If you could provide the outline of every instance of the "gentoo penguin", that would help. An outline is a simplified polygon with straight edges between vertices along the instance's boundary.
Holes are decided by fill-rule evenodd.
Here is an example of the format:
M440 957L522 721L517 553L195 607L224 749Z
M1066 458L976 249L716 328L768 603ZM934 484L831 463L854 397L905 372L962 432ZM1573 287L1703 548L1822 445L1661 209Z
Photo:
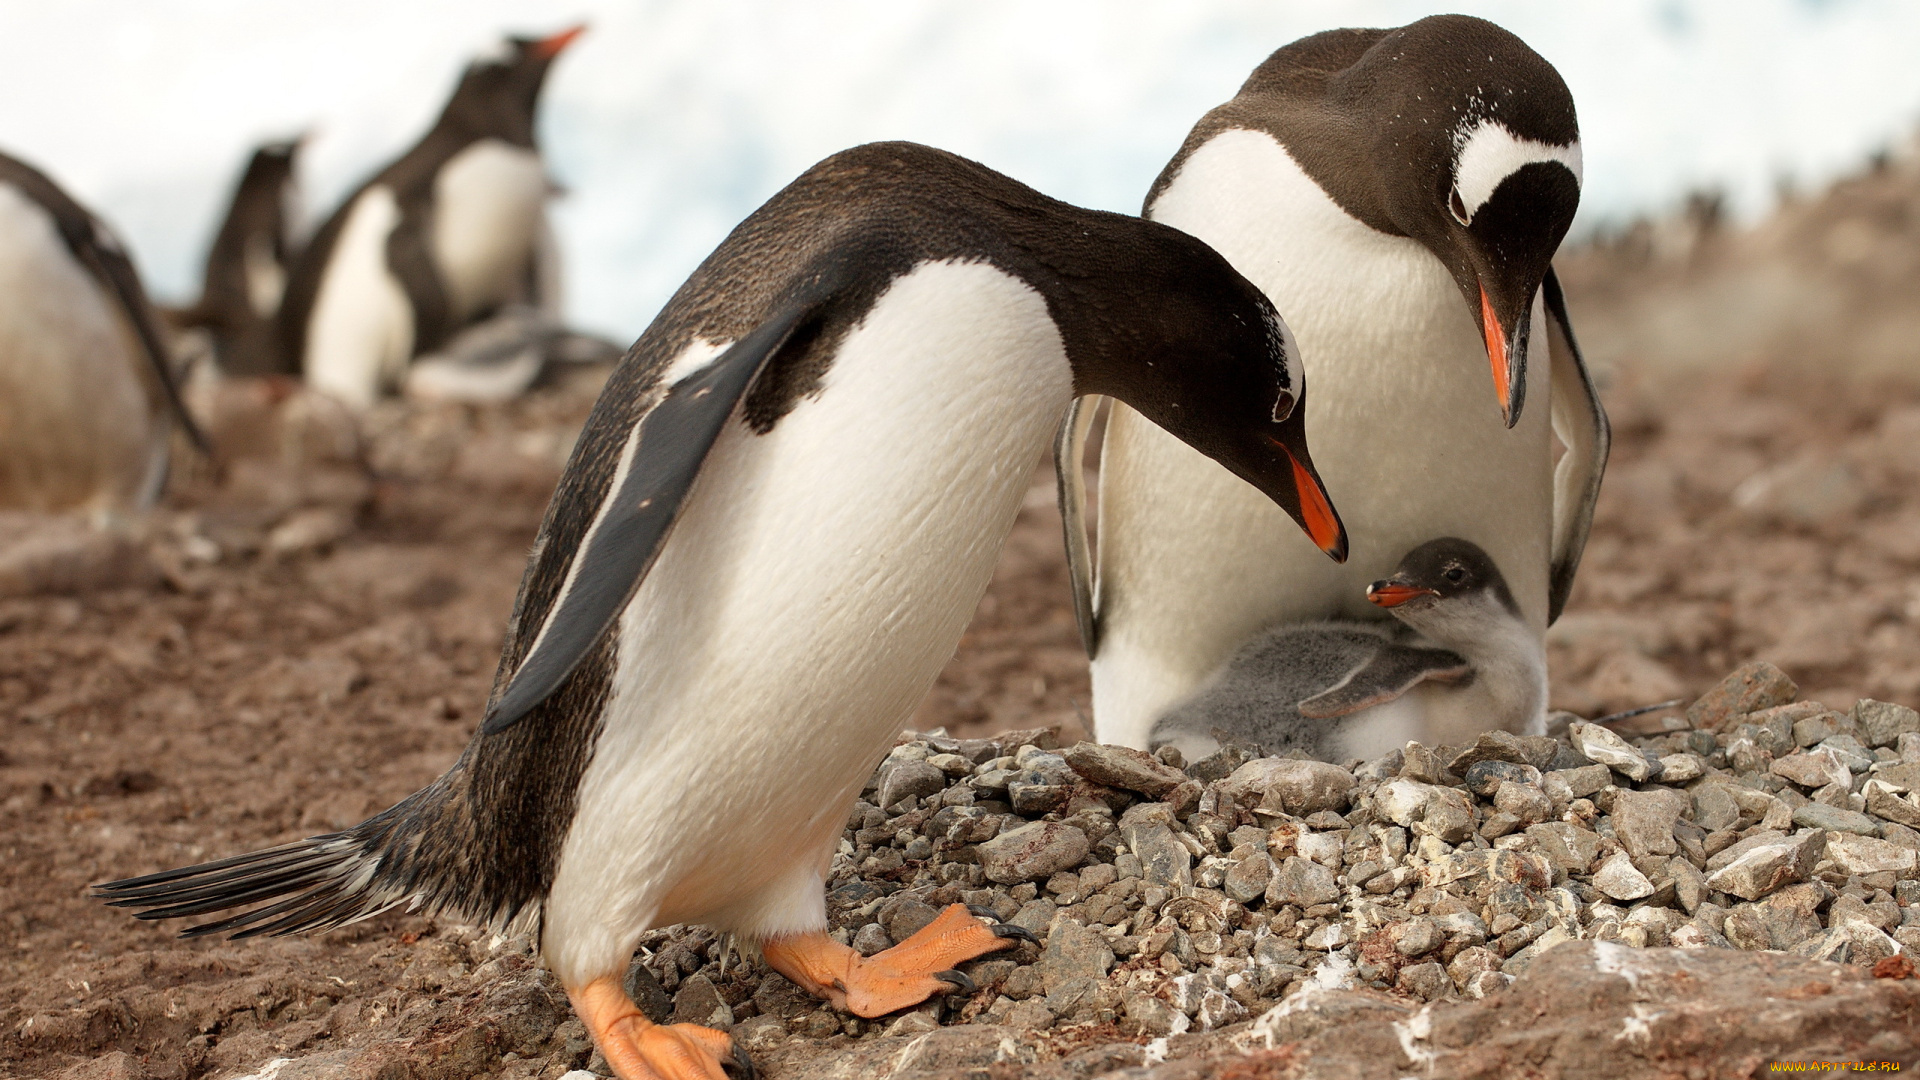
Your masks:
M234 192L230 207L208 252L200 298L192 307L173 315L178 326L205 328L211 339L213 357L220 371L228 376L254 376L293 373L280 347L276 322L293 252L290 231L294 190L294 168L299 140L262 144L254 152Z
M977 921L958 905L896 947L867 959L827 937L822 884L852 801L954 649L985 587L1034 465L1074 394L1103 393L1128 402L1275 499L1324 548L1340 547L1344 532L1306 451L1301 372L1289 334L1267 300L1206 245L1164 225L1066 206L968 160L914 144L884 143L847 150L813 167L743 222L695 272L611 374L551 502L518 596L486 717L458 763L430 786L355 828L270 850L103 886L100 895L159 919L264 904L187 933L279 934L330 928L404 902L500 926L527 925L613 1068L626 1078L717 1076L727 1037L699 1027L651 1025L621 989L631 954L647 927L693 921L758 942L769 965L809 990L866 1017L913 1005L955 981L951 965L1002 946L1013 930Z
M363 406L399 384L414 356L434 350L461 329L512 303L540 306L554 302L556 265L544 205L552 189L534 140L534 110L550 63L584 28L576 27L540 40L509 38L503 56L479 60L468 67L438 121L416 145L349 196L319 230L295 265L279 317L282 348L310 385Z
M1573 217L1580 192L1581 152L1573 101L1555 69L1512 34L1475 17L1437 15L1398 29L1347 29L1314 35L1279 50L1254 72L1235 98L1203 117L1149 192L1145 215L1203 238L1265 291L1298 335L1316 396L1308 419L1322 473L1339 499L1356 544L1343 566L1292 539L1258 493L1119 406L1110 413L1100 478L1097 586L1084 540L1078 452L1092 410L1082 405L1062 440L1060 476L1080 622L1091 654L1095 727L1101 740L1142 747L1156 716L1190 693L1246 640L1267 626L1331 618L1381 618L1360 597L1408 549L1435 536L1460 536L1483 548L1502 572L1532 633L1542 636L1565 602L1585 540L1608 446L1608 424L1578 352L1549 261ZM1543 329L1550 378L1528 377L1534 327ZM1555 467L1550 433L1567 448Z
M1199 692L1157 719L1148 740L1153 748L1170 743L1194 760L1217 750L1220 734L1264 747L1270 754L1301 750L1327 761L1375 758L1414 739L1433 744L1466 743L1483 730L1531 731L1541 726L1547 702L1546 662L1540 638L1531 632L1498 568L1479 546L1454 537L1422 544L1404 557L1393 575L1368 587L1366 596L1401 623L1333 621L1276 626L1256 636Z
M145 509L159 496L166 480L172 424L179 422L197 445L206 445L182 405L154 312L127 252L109 228L36 168L0 153L0 507L44 511L81 510L103 517Z

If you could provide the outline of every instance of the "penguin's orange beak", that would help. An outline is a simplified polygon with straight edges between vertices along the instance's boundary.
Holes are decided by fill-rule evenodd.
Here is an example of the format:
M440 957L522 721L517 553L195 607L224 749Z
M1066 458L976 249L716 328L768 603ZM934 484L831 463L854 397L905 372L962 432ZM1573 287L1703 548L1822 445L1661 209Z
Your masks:
M542 59L551 59L560 53L586 30L586 24L582 23L538 41L533 47L533 52Z
M1432 589L1420 588L1397 583L1390 579L1373 583L1368 589L1367 596L1372 603L1383 608L1393 608L1422 596L1439 596L1438 592Z
M1480 312L1483 334L1492 370L1495 390L1507 426L1511 427L1516 419L1519 404L1513 400L1514 374L1507 338L1484 286L1480 290Z
M1345 562L1348 546L1345 531L1318 476L1286 447L1276 442L1287 455L1299 503L1299 523L1315 545L1337 562Z

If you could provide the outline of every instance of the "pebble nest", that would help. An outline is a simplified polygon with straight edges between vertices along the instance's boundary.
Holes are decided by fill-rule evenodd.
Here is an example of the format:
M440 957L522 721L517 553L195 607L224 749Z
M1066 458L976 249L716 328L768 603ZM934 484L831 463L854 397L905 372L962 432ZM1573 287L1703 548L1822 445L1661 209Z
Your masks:
M1844 712L1805 700L1780 670L1762 662L1738 670L1688 709L1684 728L1633 739L1562 712L1540 738L1488 732L1471 747L1409 745L1376 761L1329 764L1230 745L1200 762L1088 742L1062 747L1051 728L958 740L937 732L905 735L876 771L849 819L827 886L832 936L869 956L908 936L953 902L1028 930L1039 939L961 966L975 986L890 1017L867 1021L830 1010L701 927L673 927L646 936L628 987L654 1017L728 1028L748 1051L766 1051L789 1038L909 1034L964 1021L1101 1039L1147 1039L1213 1029L1255 1016L1305 988L1370 987L1425 1001L1497 993L1554 944L1580 938L1631 946L1773 950L1848 964L1884 966L1920 942L1920 714L1898 705L1863 699Z

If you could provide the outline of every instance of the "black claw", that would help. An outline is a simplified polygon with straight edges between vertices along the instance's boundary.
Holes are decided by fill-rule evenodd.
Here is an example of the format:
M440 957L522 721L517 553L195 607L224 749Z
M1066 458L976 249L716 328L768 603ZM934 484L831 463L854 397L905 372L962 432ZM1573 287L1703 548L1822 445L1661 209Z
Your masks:
M954 988L954 993L965 995L970 995L977 992L978 987L970 977L960 971L951 969L933 973L932 978L951 984Z
M757 1072L749 1055L737 1043L733 1043L730 1063L727 1071L746 1080L756 1080Z
M1022 927L1011 924L996 924L991 927L992 932L998 937L1022 940L1032 943L1037 946L1041 944L1035 934Z
M997 914L990 909L980 905L968 904L967 909L971 915L982 920L991 922L997 920Z

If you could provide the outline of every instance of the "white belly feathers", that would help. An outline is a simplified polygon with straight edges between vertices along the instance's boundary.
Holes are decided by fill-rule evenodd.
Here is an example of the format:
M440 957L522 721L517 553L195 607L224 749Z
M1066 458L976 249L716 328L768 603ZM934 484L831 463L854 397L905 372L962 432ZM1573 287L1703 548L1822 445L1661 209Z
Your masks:
M820 928L824 917L821 883L836 838L861 784L945 664L979 601L1028 482L1072 391L1064 349L1038 292L984 263L928 263L898 280L843 342L819 389L762 436L735 420L718 440L655 567L621 617L614 689L548 903L548 939L567 951L548 957L564 979L595 975L625 964L636 938L649 926L688 920L755 935ZM696 341L678 367L692 371L714 348ZM711 798L722 790L759 793L749 802Z
M1140 746L1158 714L1191 691L1253 634L1276 623L1337 617L1376 618L1364 590L1418 543L1452 534L1480 544L1502 570L1529 623L1544 628L1552 506L1545 349L1540 347L1521 422L1510 432L1503 424L1481 338L1450 275L1417 241L1378 233L1344 213L1265 133L1228 130L1196 151L1156 203L1151 216L1206 240L1271 298L1298 338L1307 373L1307 430L1316 464L1353 540L1347 564L1330 563L1264 496L1133 412L1116 404L1104 451L1098 573L1103 639L1093 670L1095 717L1101 739ZM1532 325L1545 326L1537 305Z
M305 368L308 383L358 407L370 406L381 391L398 380L412 355L415 326L411 302L387 263L387 240L400 221L400 209L391 189L375 184L357 198L338 237L319 286L307 328Z
M435 264L441 271L455 323L463 323L489 308L525 298L531 262L544 228L544 207L549 185L537 152L486 138L467 147L441 168L435 179L435 215L431 238Z
M78 262L58 232L52 216L10 184L0 183L0 505L37 510L85 509L100 512L135 508L155 495L164 469L167 427L155 407L159 392L138 337L116 299Z

